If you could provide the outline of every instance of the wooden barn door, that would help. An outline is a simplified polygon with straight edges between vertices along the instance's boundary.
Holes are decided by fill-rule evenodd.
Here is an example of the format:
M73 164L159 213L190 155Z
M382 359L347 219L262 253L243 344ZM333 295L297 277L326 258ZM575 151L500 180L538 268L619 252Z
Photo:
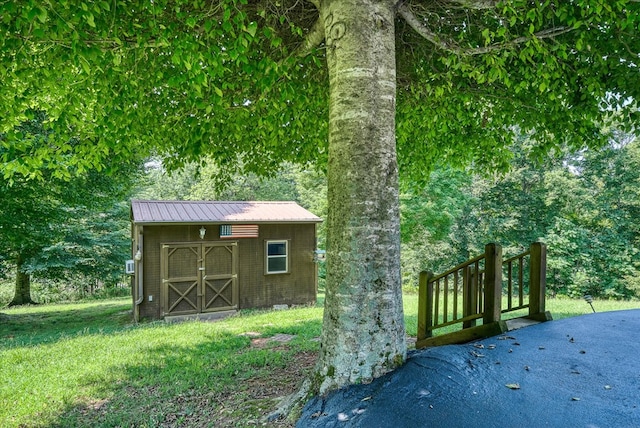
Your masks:
M162 294L164 315L185 315L224 310L237 309L238 299L237 274L237 242L225 242L223 243L205 243L165 244L162 248Z
M163 307L165 315L179 315L192 314L200 312L200 306L201 274L199 270L201 248L201 244L174 244L162 246L162 277Z
M237 242L225 242L223 243L210 243L203 245L203 255L202 300L202 311L205 312L238 309L237 263Z

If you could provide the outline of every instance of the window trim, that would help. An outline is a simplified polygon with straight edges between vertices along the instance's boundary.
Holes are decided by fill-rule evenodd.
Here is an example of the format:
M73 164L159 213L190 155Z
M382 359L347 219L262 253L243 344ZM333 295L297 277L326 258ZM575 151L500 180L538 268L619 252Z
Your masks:
M289 253L290 255L290 240L282 239L272 239L268 240L265 240L265 275L283 274L290 273ZM283 258L284 256L285 262L285 270L273 271L269 270L269 259ZM269 255L269 244L275 244L279 244L284 243L285 247L285 255Z

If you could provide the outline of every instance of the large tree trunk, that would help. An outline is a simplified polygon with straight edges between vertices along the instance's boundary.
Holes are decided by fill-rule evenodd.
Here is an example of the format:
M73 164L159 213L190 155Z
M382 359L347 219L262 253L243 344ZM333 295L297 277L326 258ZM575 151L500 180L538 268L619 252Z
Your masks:
M30 274L23 272L23 266L24 262L23 257L19 255L16 259L16 271L15 292L14 297L8 306L14 306L28 304L34 304L35 302L31 299L30 288Z
M327 249L327 268L326 295L321 349L313 388L314 392L322 393L350 384L367 382L392 370L403 363L406 357L406 348L401 289L398 181L395 141L395 108L396 90L394 12L393 2L369 0L327 0L322 4L321 18L324 22L330 83Z

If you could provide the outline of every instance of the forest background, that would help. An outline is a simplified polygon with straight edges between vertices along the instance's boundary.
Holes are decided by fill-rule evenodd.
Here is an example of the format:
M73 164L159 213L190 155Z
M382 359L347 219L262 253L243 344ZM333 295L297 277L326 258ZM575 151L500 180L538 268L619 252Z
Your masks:
M534 144L524 135L512 144L511 170L493 175L474 173L474 168L458 169L447 166L435 166L425 187L403 181L401 196L402 279L405 290L415 289L420 270L429 270L439 273L481 252L487 242L502 244L505 256L516 254L535 241L546 242L548 249L547 294L580 297L586 295L614 299L637 299L640 295L640 222L640 141L635 137L613 130L608 144L597 149L570 150L560 146L543 158L532 161ZM190 164L171 174L164 170L162 159L149 159L146 163L116 171L97 173L79 183L51 178L45 181L27 180L20 183L0 181L4 191L0 197L0 240L19 242L20 250L29 242L34 243L21 258L21 272L28 276L32 300L40 303L124 295L130 292L128 278L124 273L124 261L130 258L129 199L226 200L293 200L323 218L327 215L326 178L322 171L285 163L267 179L250 174L233 176L221 191L212 178L217 168L213 162ZM0 308L14 300L17 273L15 258L0 253ZM325 228L320 224L318 246L325 248ZM324 286L324 266L320 263L320 287Z

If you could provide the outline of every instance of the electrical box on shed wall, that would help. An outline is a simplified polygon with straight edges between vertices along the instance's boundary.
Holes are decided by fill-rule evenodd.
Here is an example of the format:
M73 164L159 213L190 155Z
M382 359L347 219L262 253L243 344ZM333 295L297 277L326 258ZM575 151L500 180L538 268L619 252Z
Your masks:
M128 274L134 274L134 260L127 260L125 263L125 273Z

